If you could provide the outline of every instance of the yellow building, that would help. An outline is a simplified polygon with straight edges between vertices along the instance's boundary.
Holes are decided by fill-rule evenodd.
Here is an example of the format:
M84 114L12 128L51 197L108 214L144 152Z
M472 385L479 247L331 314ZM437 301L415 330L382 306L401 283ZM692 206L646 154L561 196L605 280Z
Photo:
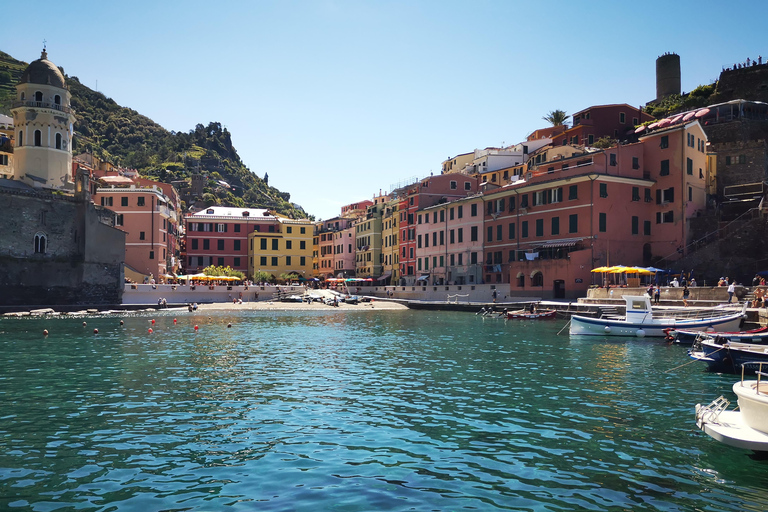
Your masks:
M11 107L15 135L14 146L14 178L36 188L61 189L74 190L74 180L72 174L72 149L73 125L76 119L70 105L71 95L63 75L57 66L47 59L47 52L43 50L41 58L29 64L16 87L16 98Z
M383 272L380 279L381 284L397 283L400 276L399 257L399 206L400 198L395 198L385 204L382 220L382 246Z
M359 278L378 278L382 273L382 264L383 260L382 251L382 215L384 208L384 204L376 204L368 207L366 216L358 221L355 225L356 247L355 259L356 275Z
M314 225L312 221L306 219L296 220L281 218L277 218L276 230L266 232L256 231L249 233L248 238L249 263L247 275L252 276L259 272L267 272L279 279L281 275L293 273L304 279L310 279L313 275L313 249Z
M457 155L442 162L442 174L455 173L464 171L468 165L471 165L475 157L475 153L473 152L466 153Z

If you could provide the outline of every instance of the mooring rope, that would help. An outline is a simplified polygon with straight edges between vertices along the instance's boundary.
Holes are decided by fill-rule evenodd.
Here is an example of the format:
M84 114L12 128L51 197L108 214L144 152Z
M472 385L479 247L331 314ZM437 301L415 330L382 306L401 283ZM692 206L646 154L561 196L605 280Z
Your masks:
M699 361L700 360L696 359L693 360L666 371L663 373L668 373L688 365ZM710 354L714 354L728 347L726 346L728 345L723 345L722 347L718 349Z

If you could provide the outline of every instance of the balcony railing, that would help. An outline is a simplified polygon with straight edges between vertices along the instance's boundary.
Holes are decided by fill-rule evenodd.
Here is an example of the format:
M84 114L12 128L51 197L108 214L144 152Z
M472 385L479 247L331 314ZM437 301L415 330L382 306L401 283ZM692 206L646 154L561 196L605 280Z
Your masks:
M66 113L72 113L72 109L70 107L66 107L60 104L38 101L26 100L21 101L16 101L12 103L12 108L22 107L23 106L27 107L52 109Z

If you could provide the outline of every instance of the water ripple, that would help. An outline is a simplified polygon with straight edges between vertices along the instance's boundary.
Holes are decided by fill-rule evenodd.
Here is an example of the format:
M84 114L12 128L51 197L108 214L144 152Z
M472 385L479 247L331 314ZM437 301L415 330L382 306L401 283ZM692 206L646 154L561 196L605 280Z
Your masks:
M731 379L690 366L664 374L685 359L684 351L651 340L589 339L556 336L560 323L483 321L475 316L434 312L323 312L198 315L156 315L153 335L147 333L150 317L132 314L121 327L117 317L88 317L85 330L80 319L0 319L0 343L7 362L0 371L0 440L0 509L181 510L575 510L766 510L768 505L766 462L723 446L693 431L692 406L729 391ZM45 327L52 333L46 339L39 334Z

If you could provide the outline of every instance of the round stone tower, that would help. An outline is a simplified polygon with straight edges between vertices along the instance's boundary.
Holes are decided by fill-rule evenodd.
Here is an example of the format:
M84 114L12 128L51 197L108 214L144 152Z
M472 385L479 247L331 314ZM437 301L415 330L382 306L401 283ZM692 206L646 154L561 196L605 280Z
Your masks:
M73 189L71 145L75 118L70 105L71 96L61 71L47 59L47 52L43 50L41 58L32 62L24 71L19 82L16 86L16 97L11 110L13 116L15 136L14 158L15 162L14 177L34 187L54 189Z
M674 53L667 53L657 58L656 63L656 100L659 101L668 96L674 94L681 94L681 82L680 57Z

